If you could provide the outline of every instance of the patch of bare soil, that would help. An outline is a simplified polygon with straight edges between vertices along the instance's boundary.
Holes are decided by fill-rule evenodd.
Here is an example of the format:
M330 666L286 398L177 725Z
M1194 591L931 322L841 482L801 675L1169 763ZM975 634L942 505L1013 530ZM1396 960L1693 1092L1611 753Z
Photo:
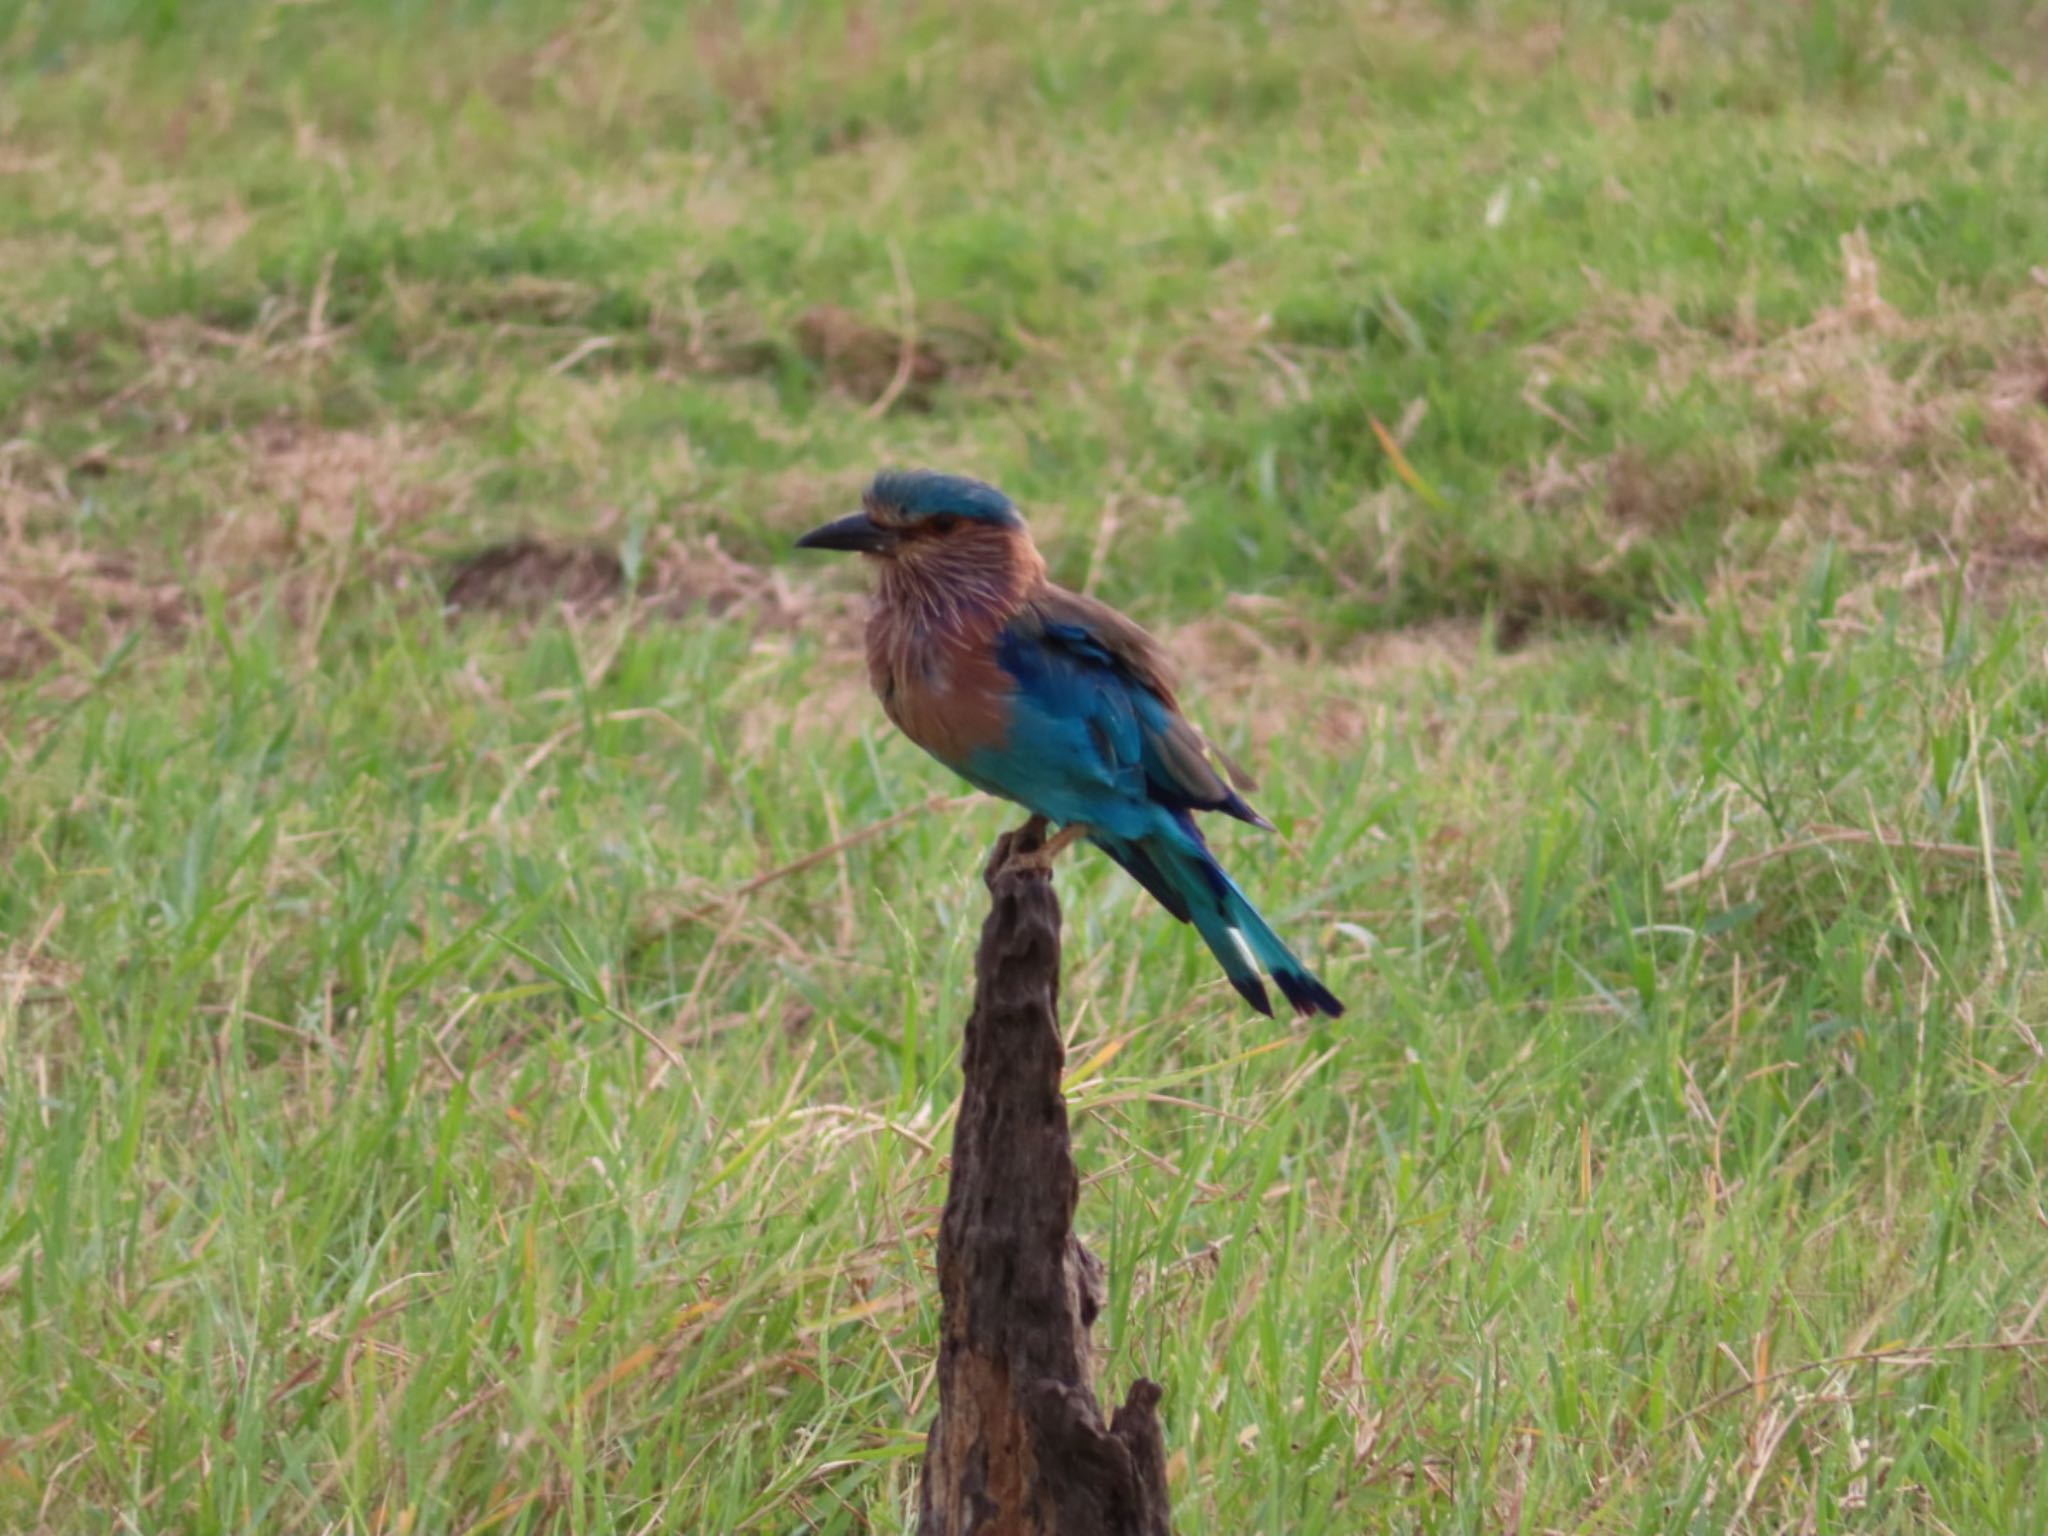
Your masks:
M1502 582L1495 631L1497 646L1504 652L1520 651L1545 634L1574 629L1622 632L1639 617L1634 602L1587 586L1578 571L1555 577L1513 574Z
M875 323L848 309L827 305L808 310L797 318L792 331L800 351L836 388L857 399L868 401L876 416L899 404L917 409L929 408L938 384L992 364L996 348L985 326L970 316L949 312L928 318L913 328L897 329Z
M876 401L887 398L914 406L928 405L933 388L947 376L947 363L934 349L914 336L870 323L851 311L835 306L821 306L803 313L794 324L794 335L800 350L835 386L859 398Z
M758 629L781 632L817 623L843 626L855 611L853 603L793 588L783 570L740 561L725 550L714 535L690 540L659 532L650 539L633 593L639 612L656 619L674 621L699 612L715 617L743 616ZM451 614L488 611L532 615L561 604L589 614L606 609L628 596L624 558L610 545L526 536L489 547L458 562L447 584L445 602Z
M625 586L624 565L615 551L596 545L560 543L529 537L491 546L457 564L444 597L450 613L487 611L530 614L558 605L588 610L608 603L622 594Z
M1654 460L1632 448L1624 448L1607 460L1605 514L1625 534L1636 532L1656 534L1680 528L1704 507L1740 502L1744 493L1744 479L1739 466L1708 449L1665 460Z

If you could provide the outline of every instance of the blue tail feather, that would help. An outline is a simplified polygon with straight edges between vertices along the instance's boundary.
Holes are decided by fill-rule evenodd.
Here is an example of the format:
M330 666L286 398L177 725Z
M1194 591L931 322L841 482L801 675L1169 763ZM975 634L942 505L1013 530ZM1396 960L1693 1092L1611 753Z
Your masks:
M1265 969L1298 1015L1310 1017L1319 1013L1338 1018L1345 1012L1340 1001L1302 964L1251 903L1225 874L1223 880L1228 889L1226 912L1232 927L1242 934L1259 964Z
M1296 957L1216 861L1190 818L1183 812L1174 816L1171 828L1137 839L1094 839L1176 917L1192 922L1236 989L1254 1008L1271 1017L1273 1008L1259 972L1267 972L1297 1014L1342 1016L1344 1006Z
M1188 905L1165 871L1154 860L1141 842L1122 840L1096 835L1090 839L1135 879L1177 920L1184 923L1192 921Z

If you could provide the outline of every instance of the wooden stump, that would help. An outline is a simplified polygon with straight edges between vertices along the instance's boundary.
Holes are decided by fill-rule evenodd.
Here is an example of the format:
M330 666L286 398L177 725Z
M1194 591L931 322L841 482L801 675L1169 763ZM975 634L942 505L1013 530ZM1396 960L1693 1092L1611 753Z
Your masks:
M999 840L983 875L993 898L977 950L975 998L963 1045L964 1087L938 1244L942 1309L938 1417L930 1432L920 1492L919 1536L1170 1536L1163 1439L1156 1413L1160 1387L1140 1378L1106 1427L1090 1379L1088 1330L1103 1306L1103 1269L1071 1231L1079 1188L1060 1083L1064 1054L1057 1018L1061 917L1049 871L1027 860L1044 845L1045 823L1035 818Z

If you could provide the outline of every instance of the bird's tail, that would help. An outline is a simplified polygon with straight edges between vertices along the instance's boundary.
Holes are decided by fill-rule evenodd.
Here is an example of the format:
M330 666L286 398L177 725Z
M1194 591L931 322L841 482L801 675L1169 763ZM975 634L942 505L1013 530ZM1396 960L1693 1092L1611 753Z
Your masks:
M1094 839L1176 917L1193 924L1235 988L1253 1007L1270 1017L1273 1010L1260 973L1268 973L1298 1015L1342 1016L1344 1006L1298 959L1216 861L1190 818L1184 812L1175 817L1175 829L1137 840Z

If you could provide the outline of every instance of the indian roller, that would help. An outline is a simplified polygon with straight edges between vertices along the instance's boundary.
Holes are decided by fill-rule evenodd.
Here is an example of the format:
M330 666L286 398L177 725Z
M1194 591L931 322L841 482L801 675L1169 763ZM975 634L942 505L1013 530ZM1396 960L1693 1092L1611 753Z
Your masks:
M913 742L976 788L1011 801L1063 828L1047 847L1048 856L1080 836L1109 855L1177 920L1192 923L1237 991L1259 1012L1272 1016L1263 970L1299 1015L1342 1015L1342 1004L1294 955L1214 858L1194 820L1195 812L1219 812L1263 828L1272 827L1237 791L1252 786L1179 712L1172 670L1154 638L1102 602L1054 585L1014 503L993 485L921 469L879 473L864 494L862 509L803 536L798 548L859 552L878 578L865 638L868 675L887 715Z

